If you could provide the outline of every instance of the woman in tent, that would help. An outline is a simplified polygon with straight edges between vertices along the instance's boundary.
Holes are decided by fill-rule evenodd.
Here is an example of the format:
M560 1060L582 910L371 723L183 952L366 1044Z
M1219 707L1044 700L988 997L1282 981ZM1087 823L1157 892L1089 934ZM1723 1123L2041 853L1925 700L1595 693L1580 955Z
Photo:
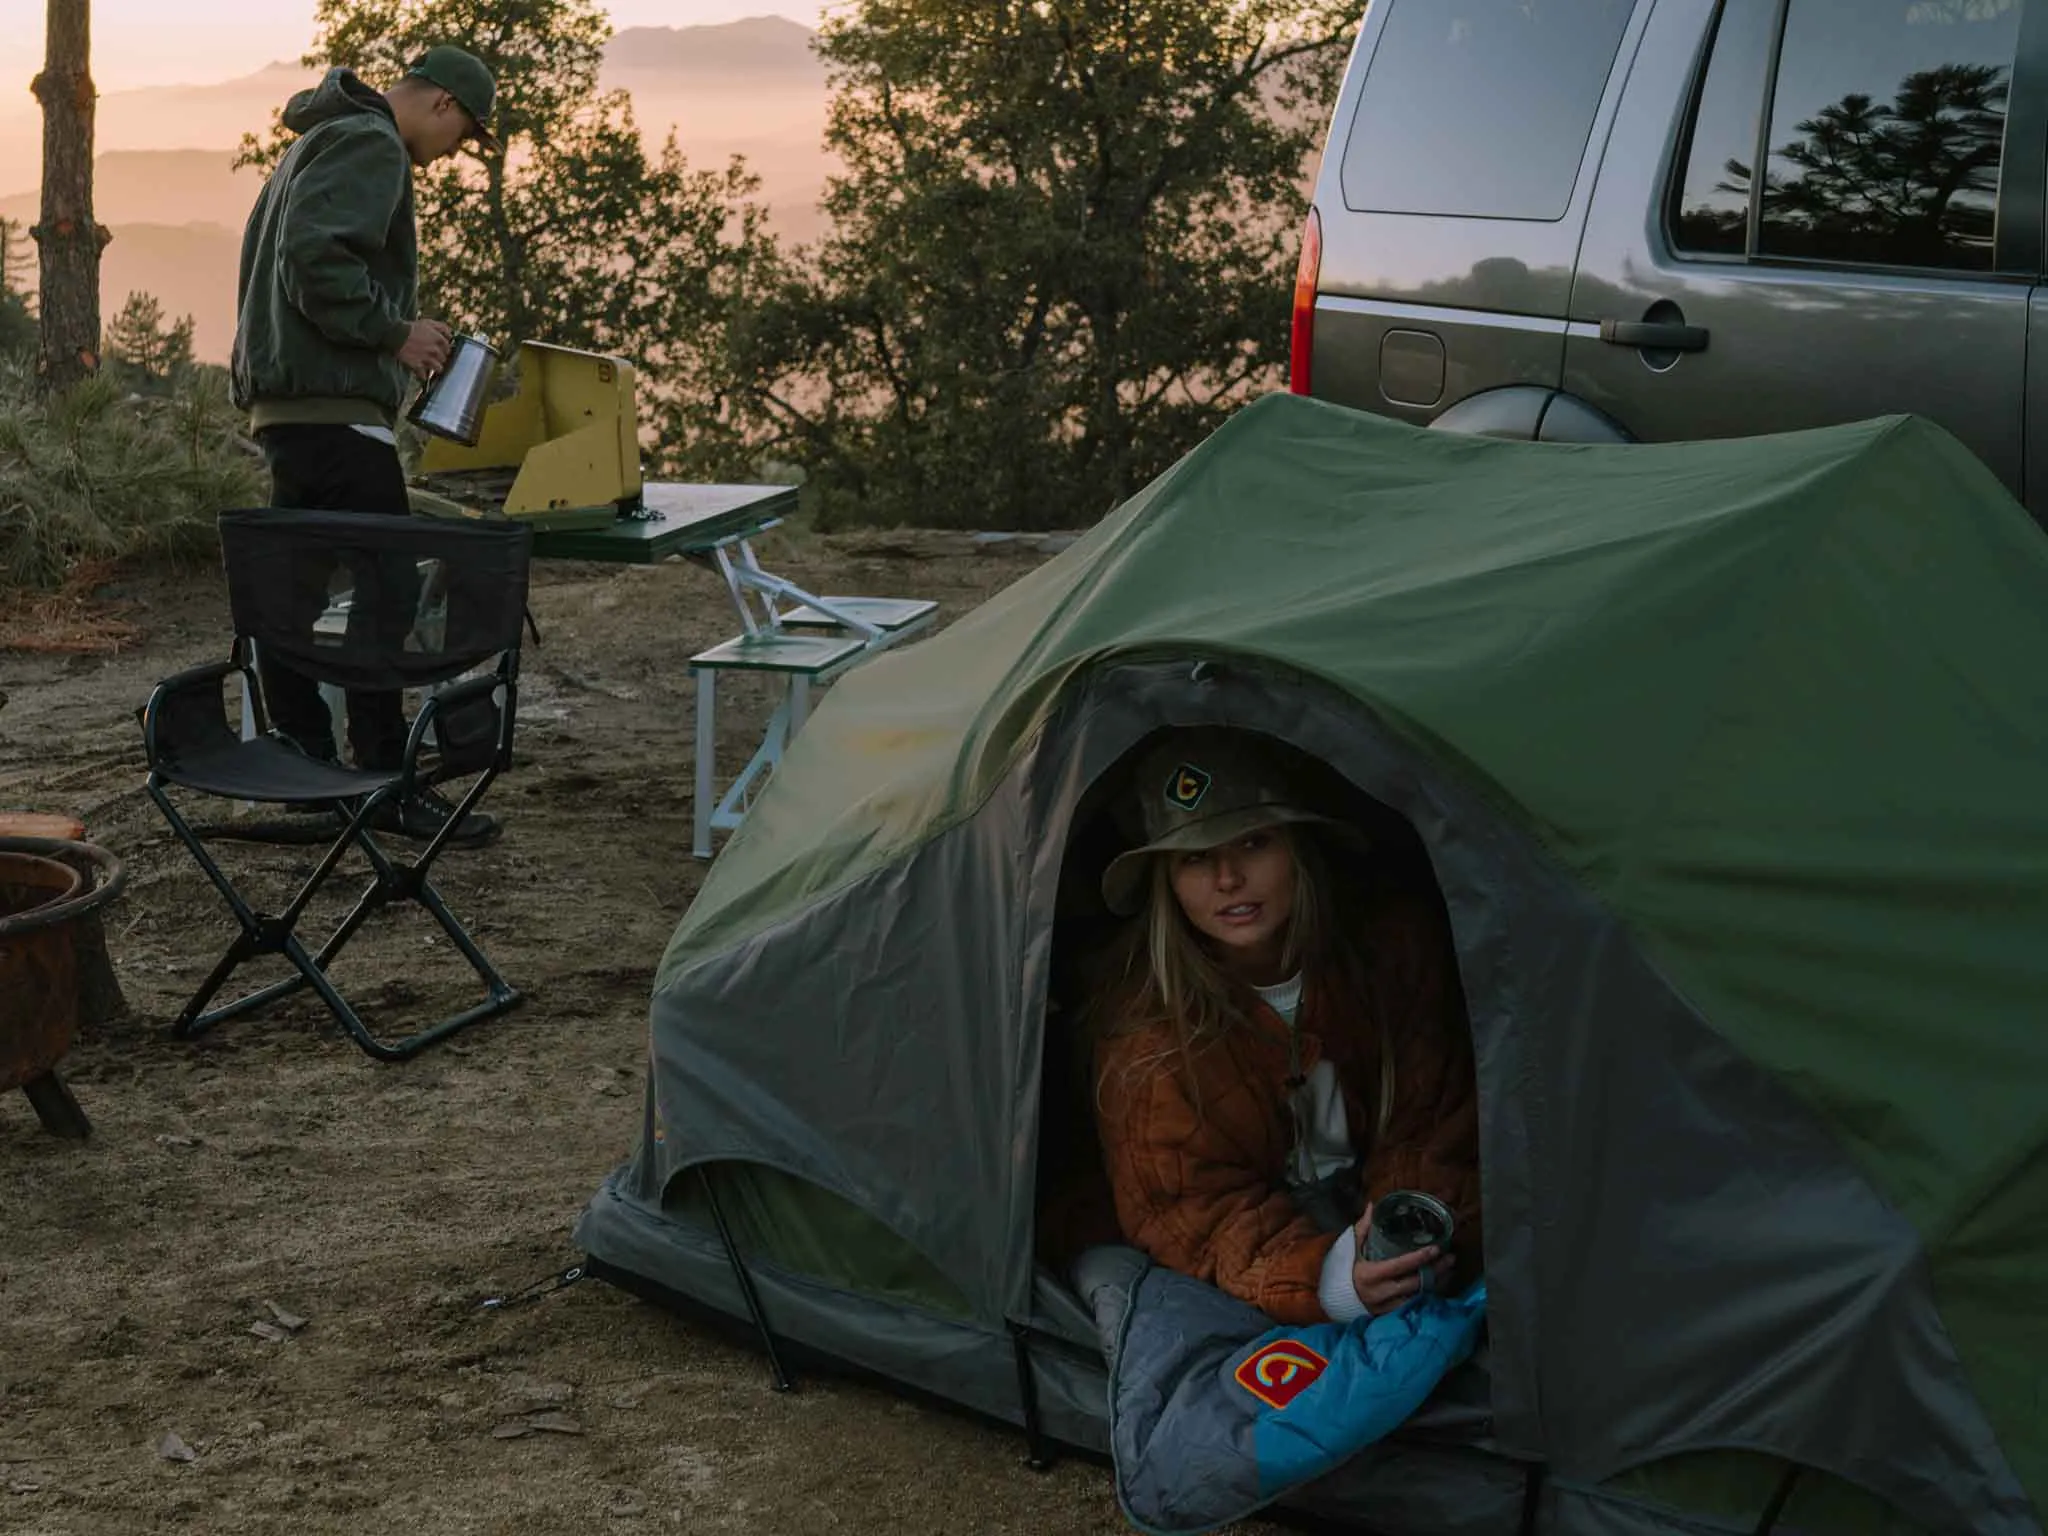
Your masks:
M1126 1238L1161 1264L1214 1284L1285 1323L1341 1321L1392 1310L1426 1287L1458 1288L1477 1274L1480 1252L1477 1104L1470 1040L1445 926L1425 903L1354 894L1358 834L1305 808L1277 757L1240 732L1183 732L1145 755L1134 776L1142 845L1111 862L1102 889L1111 911L1133 919L1094 1013L1098 1124L1119 1223ZM1365 1256L1370 1203L1396 1190L1420 1191L1446 1204L1456 1220L1449 1254L1432 1247L1377 1264Z

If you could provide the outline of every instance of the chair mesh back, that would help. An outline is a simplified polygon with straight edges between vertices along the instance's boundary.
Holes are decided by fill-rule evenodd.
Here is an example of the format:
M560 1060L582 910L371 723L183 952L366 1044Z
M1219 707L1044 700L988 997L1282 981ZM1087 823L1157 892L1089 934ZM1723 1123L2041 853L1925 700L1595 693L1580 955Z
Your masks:
M427 685L458 676L503 651L517 650L527 595L531 529L510 521L465 522L393 515L252 508L222 513L220 528L233 620L238 632L307 677L346 688L374 691Z

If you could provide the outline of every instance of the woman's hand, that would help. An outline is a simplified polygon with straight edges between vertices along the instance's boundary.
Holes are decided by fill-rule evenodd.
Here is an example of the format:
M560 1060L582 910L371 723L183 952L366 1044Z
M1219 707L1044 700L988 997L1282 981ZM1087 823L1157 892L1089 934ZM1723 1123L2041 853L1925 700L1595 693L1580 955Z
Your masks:
M1450 1278L1455 1260L1433 1246L1377 1263L1367 1258L1367 1242L1372 1213L1369 1207L1354 1229L1356 1253L1351 1276L1353 1287L1368 1313L1377 1316L1400 1306L1424 1290L1424 1270L1432 1288L1439 1288Z

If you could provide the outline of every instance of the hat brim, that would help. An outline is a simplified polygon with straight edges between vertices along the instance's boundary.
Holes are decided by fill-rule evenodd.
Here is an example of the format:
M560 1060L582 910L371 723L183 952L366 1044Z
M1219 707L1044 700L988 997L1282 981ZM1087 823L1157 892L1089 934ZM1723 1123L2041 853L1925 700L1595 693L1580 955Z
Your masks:
M468 137L468 141L473 143L486 152L494 154L502 153L503 147L502 141L488 129L477 123L472 116L472 130Z
M1362 832L1330 817L1286 804L1264 804L1194 820L1145 845L1119 854L1105 869L1101 886L1104 902L1115 916L1130 917L1141 909L1151 859L1158 854L1212 848L1269 826L1318 824L1354 834L1361 843L1365 841Z

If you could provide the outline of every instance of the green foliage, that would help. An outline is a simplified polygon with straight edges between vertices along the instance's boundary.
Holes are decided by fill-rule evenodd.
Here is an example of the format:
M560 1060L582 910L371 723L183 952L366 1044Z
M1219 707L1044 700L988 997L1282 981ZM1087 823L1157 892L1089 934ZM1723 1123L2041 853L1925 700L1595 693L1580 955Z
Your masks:
M122 309L108 327L104 348L107 370L123 388L148 393L160 393L193 364L194 319L188 315L167 326L161 302L153 295L131 291Z
M507 147L503 157L461 157L416 177L422 256L422 312L505 344L536 340L622 355L639 369L648 414L660 420L668 458L702 467L743 452L716 396L698 384L755 267L774 260L753 178L737 159L721 171L692 171L671 137L656 155L645 149L625 92L600 92L598 78L611 26L594 0L319 0L311 65L346 65L373 85L388 86L429 44L454 41L489 62L500 86L494 128ZM244 164L273 165L289 139L279 130L265 146L245 140Z
M241 419L229 401L225 370L200 365L181 373L166 398L128 399L117 380L98 375L54 397L41 395L28 362L0 362L0 586L54 587L80 561L191 556L213 550L218 511L261 501L260 464L237 437Z
M1280 375L1305 172L1357 23L1358 0L862 0L821 34L836 91L827 138L843 169L828 190L829 236L793 258L766 235L755 182L738 160L721 172L692 171L673 142L647 153L624 95L597 89L608 26L595 0L318 0L314 64L343 64L386 86L431 42L461 42L498 72L503 158L464 159L418 177L424 311L507 344L529 338L618 353L638 364L651 470L695 478L754 477L798 467L823 518L1015 527L1087 523L1133 492ZM275 132L267 145L245 144L245 161L273 164L287 140Z
M33 243L22 221L0 218L0 360L11 359L34 351L39 341L38 326L28 298L34 287L36 255Z
M827 137L844 168L827 193L833 228L805 270L781 274L775 291L732 330L725 389L763 422L762 446L808 463L822 518L1011 527L1075 525L1093 520L1163 469L1245 400L1275 384L1283 360L1305 170L1356 26L1357 0L868 0L826 25L820 42L837 86Z
M0 362L20 358L33 353L38 343L39 336L37 322L25 299L17 292L0 290Z

